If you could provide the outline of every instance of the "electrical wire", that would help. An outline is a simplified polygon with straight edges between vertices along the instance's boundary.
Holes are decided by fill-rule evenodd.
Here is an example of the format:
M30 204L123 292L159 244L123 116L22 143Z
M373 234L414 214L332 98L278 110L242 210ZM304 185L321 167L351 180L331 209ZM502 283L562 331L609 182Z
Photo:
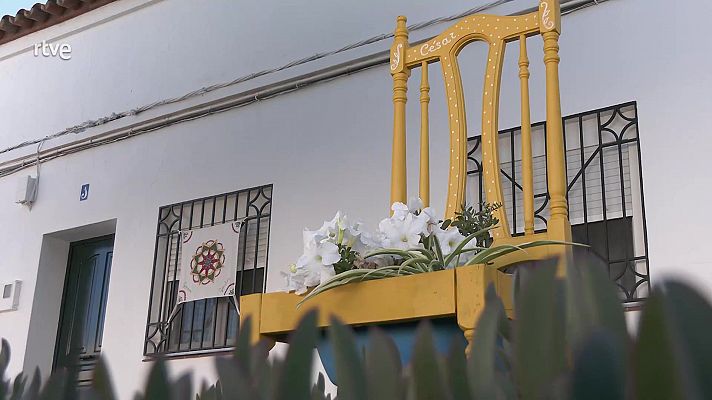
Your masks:
M281 66L256 72L236 78L230 81L203 87L180 96L161 100L128 110L111 114L94 120L90 120L44 137L25 141L21 143L0 150L0 154L5 153L45 141L55 139L72 133L77 134L91 128L106 124L110 122L130 116L134 116L157 107L176 103L209 93L219 89L225 88L278 72L350 50L371 44L393 37L394 33L383 33L342 47L335 50L322 52L289 62ZM408 29L412 31L420 30L439 23L456 20L465 16L478 13L515 0L497 0L450 16L437 18L427 21L410 25Z
M378 66L388 61L388 52L363 58L370 60L357 67L338 69L345 72L334 73L327 77L310 80L302 79L285 88L269 91L267 95L256 94L247 101L240 101L224 106L202 110L189 115L167 120L163 123L146 127L130 128L127 133L98 140L93 140L49 153L40 157L40 150L45 141L73 133L79 133L89 128L131 115L135 115L161 105L175 103L219 89L230 86L325 57L392 37L392 32L366 39L330 52L322 53L291 62L280 67L251 74L223 83L201 88L178 97L159 101L121 113L115 113L99 119L86 122L42 138L28 141L0 150L0 154L34 144L39 144L36 154L37 173L39 179L39 164L63 156L106 144L114 143L125 139L180 123L198 119L210 115L250 105L257 102L292 92L315 84L327 82ZM442 22L452 21L515 0L499 0L451 16L438 18L408 26L409 30L421 29ZM34 162L27 163L24 159L12 165L0 169L0 177L7 176L26 168ZM563 1L573 3L573 7L562 10L562 16L609 0L591 0L576 6L576 0Z

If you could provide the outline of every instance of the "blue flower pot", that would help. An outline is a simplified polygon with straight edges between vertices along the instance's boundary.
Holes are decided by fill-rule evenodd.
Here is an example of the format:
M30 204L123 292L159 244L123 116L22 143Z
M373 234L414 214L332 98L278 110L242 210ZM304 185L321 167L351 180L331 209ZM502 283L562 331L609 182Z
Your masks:
M394 341L400 355L402 366L410 363L416 337L419 321L411 322L376 325ZM467 344L462 331L459 327L455 318L429 319L432 327L434 345L438 353L446 355L455 341L461 341L463 348ZM332 346L328 336L328 332L324 332L318 342L317 347L320 357L329 378L333 383L338 385L336 378L336 370ZM363 354L369 343L369 330L372 326L353 327L356 344L359 350L359 354Z

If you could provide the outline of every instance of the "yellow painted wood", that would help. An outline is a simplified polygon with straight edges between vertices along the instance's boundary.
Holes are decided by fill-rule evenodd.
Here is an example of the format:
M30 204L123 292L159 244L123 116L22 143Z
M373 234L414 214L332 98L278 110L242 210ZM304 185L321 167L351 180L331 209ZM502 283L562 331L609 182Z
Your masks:
M336 288L316 296L297 308L299 302L303 297L288 293L267 293L262 296L262 302L260 332L264 335L273 335L289 332L295 328L300 318L309 310L316 308L319 312L319 326L327 326L332 315L351 325L377 324L411 320L421 318L431 318L455 315L456 306L455 297L455 273L452 269L430 273L355 283Z
M457 286L456 290L457 302L457 322L465 337L468 342L466 350L466 354L470 354L472 350L472 343L474 336L475 328L485 306L485 296L487 288L491 284L496 286L496 270L483 264L474 265L455 268Z
M496 284L497 292L499 296L503 303L504 308L508 318L513 319L514 317L514 294L513 275L504 273L500 271L496 271Z
M393 136L392 163L391 188L391 204L398 202L407 203L406 146L406 119L407 81L410 74L410 69L405 68L404 52L408 44L408 34L406 26L406 17L398 16L394 42L391 49L390 66L393 82L394 125Z
M470 354L472 350L472 343L477 324L486 304L485 297L487 289L490 285L494 287L503 303L506 315L510 318L514 318L513 283L513 276L499 271L491 266L480 264L457 267L456 270L457 321L468 343L465 354Z
M561 19L560 4L559 0L539 0L539 9L538 13L540 21L540 32L543 34L547 32L552 32L561 33Z
M560 106L558 100L558 45L556 45L556 58L551 55L560 31L560 9L558 0L540 0L538 12L517 16L472 15L461 20L431 40L414 46L408 46L404 20L400 18L396 29L397 35L392 50L391 65L394 76L394 96L398 87L404 86L408 75L401 77L402 83L396 85L395 76L403 67L405 71L422 66L424 62L440 62L446 89L451 154L445 217L452 218L465 201L467 127L464 106L464 94L457 60L457 56L464 46L474 41L484 41L489 47L483 92L482 127L483 178L486 200L491 203L503 202L502 185L499 172L498 137L498 120L501 74L506 42L519 40L522 46L520 60L520 75L522 90L523 135L531 137L528 92L528 59L526 55L526 37L542 34L545 40L545 50L550 56L545 57L547 84L547 106L547 130L552 127L547 138L559 135L558 139L546 143L555 154L547 165L557 200L551 202L554 226L561 226L553 231L552 238L563 240L571 238L559 216L565 214L560 201L563 195L565 207L565 174L560 174L561 157L557 153L563 153L563 144L560 138ZM495 239L510 237L510 229L505 208L500 208L495 213L501 224L492 232ZM525 231L529 234L533 233L533 195L525 197L526 208ZM406 199L405 183L395 179L392 188L392 198ZM405 156L399 156L404 143L394 140L394 171L400 171L396 166L404 163ZM524 166L525 182L531 181L532 169ZM405 127L399 122L404 113L396 112L394 126ZM525 184L527 193L534 191ZM526 164L530 165L529 157L524 157ZM524 152L530 154L530 139L529 146ZM401 88L397 93L405 94Z
M522 165L522 175L523 205L525 234L528 235L534 234L534 198L533 175L533 164L532 147L529 93L529 63L526 44L527 37L521 34L519 38L520 46L519 71L521 99L521 117Z
M257 343L260 339L260 330L262 303L262 298L263 294L259 293L257 294L253 294L242 296L240 296L240 326L244 326L244 322L247 318L251 318L251 330L250 335L251 343Z
M498 126L497 122L501 73L505 43L517 39L522 35L531 36L539 33L537 12L521 16L472 15L461 20L430 41L406 48L405 53L405 67L410 68L418 67L424 62L440 62L444 79L447 100L450 143L451 148L445 218L452 218L465 202L465 194L467 151L467 127L464 106L464 94L457 60L457 56L464 46L474 41L483 41L489 45L489 51L483 96L482 126L483 140L483 160L487 185L487 201L494 202L502 198L501 184L497 168L498 158L496 147ZM501 209L495 213L503 224L494 231L494 235L503 237L509 233L505 211Z
M558 41L560 33L560 7L558 1L552 0L540 0L539 12L541 20L541 31L544 41L544 60L546 72L546 113L547 117L546 128L547 144L547 180L550 199L550 216L547 226L547 232L549 237L556 240L571 241L571 228L568 215L565 151L563 141L563 133L560 98L558 63L560 62ZM564 256L560 264L558 274L563 275L565 271L565 266L571 257L569 247L558 248Z
M430 99L429 91L430 89L428 78L428 63L424 60L421 64L421 80L420 93L421 115L420 148L420 153L419 194L424 206L424 207L430 207L430 175L429 152L429 120L428 107Z

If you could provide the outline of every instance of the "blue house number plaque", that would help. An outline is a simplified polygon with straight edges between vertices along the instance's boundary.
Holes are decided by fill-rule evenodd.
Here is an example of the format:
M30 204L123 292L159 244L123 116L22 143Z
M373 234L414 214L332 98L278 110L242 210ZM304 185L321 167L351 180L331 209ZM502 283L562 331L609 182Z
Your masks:
M89 191L90 185L88 184L83 184L81 188L80 195L80 201L84 201L88 199L89 195Z

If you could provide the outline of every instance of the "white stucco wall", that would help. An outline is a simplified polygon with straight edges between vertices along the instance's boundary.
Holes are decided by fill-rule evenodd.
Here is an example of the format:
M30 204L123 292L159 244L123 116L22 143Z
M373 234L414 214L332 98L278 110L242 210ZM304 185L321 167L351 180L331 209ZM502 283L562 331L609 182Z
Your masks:
M33 301L42 301L35 286L41 250L63 251L62 242L43 241L43 235L104 221L116 221L116 239L102 349L111 366L121 398L129 398L148 368L142 356L157 211L161 205L268 183L274 184L268 289L280 289L279 270L299 256L302 227L318 225L340 208L372 226L387 213L390 180L391 80L386 65L242 108L169 127L131 139L43 163L39 199L31 211L14 203L18 179L35 171L31 168L0 180L0 242L5 243L0 269L1 280L23 279L20 310L0 314L0 336L9 339L13 350L10 373L23 371L29 335L36 354L54 351L54 335L28 334ZM324 0L308 3L165 0L123 0L0 47L0 101L0 149L24 140L50 134L81 122L230 79L393 29L396 14L406 14L412 23L458 12L485 1L457 1L412 4L406 1L341 3ZM712 57L697 43L712 5L700 0L676 4L661 0L615 0L564 17L561 41L561 96L564 115L633 100L638 101L651 276L654 282L670 276L688 279L712 297L712 260L704 244L710 218L705 206L712 194L712 180L705 165L712 143L705 124L712 81L708 72ZM83 138L141 120L389 48L389 40L179 104L165 107L82 133ZM448 145L437 133L447 131L438 70L432 69L432 155L434 204L442 209ZM518 126L516 50L508 52L500 127ZM543 88L540 41L531 40L533 121L543 120ZM34 58L29 49L34 42L57 38L72 45L72 61ZM174 373L196 368L210 380L211 357L171 361ZM416 155L417 101L409 102L410 154ZM518 0L494 10L502 14L534 5L535 1ZM416 189L417 159L410 157L411 191ZM79 187L91 183L90 200L79 203ZM465 74L475 97L479 96L478 76ZM36 150L31 147L0 156L0 162ZM447 25L412 34L413 41L436 33ZM471 132L476 132L478 115L469 104ZM410 87L411 100L417 96L418 74L414 74ZM196 156L196 149L215 146L209 156ZM46 144L44 148L78 138L74 135ZM475 61L476 50L462 56Z

